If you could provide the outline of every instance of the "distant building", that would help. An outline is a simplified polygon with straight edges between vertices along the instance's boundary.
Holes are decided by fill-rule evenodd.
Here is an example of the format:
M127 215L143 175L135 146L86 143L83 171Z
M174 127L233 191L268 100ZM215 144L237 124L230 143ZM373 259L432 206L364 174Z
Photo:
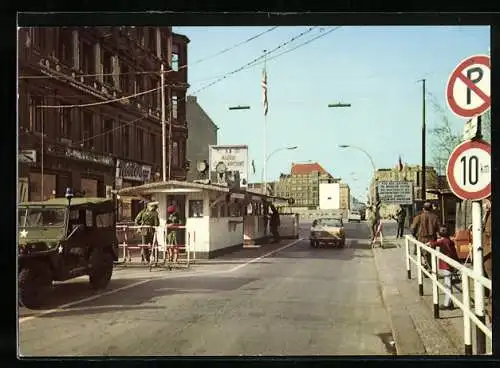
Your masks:
M198 172L198 163L206 161L208 165L209 155L209 145L217 145L218 139L218 127L199 104L196 96L187 96L186 107L186 111L188 128L188 132L186 158L189 163L189 169L187 173L187 181L192 181L198 179L206 179Z
M339 183L340 189L340 209L347 210L351 209L350 202L350 190L349 186L345 183Z
M339 181L330 174L318 163L293 163L290 174L281 174L279 180L275 185L275 195L288 198L294 198L294 207L306 207L312 209L318 208L320 204L319 188L321 183L333 183Z

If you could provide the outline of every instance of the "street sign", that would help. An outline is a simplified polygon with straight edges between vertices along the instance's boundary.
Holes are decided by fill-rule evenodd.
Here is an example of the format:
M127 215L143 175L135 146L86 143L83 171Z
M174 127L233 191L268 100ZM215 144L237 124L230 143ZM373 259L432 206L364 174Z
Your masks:
M36 150L22 150L19 154L18 158L19 162L26 163L35 163L36 161Z
M464 200L471 200L478 201L487 197L491 194L491 147L488 143L479 140L475 141L466 141L457 146L450 156L447 166L447 178L449 186L453 193L458 197Z
M446 100L453 113L460 117L469 118L482 114L488 110L491 106L490 87L490 74L491 72L489 56L483 55L474 55L462 61L451 74L448 80L446 91Z
M394 204L407 205L413 203L413 187L412 182L406 181L381 181L377 183L377 189L379 196L380 201L387 204Z

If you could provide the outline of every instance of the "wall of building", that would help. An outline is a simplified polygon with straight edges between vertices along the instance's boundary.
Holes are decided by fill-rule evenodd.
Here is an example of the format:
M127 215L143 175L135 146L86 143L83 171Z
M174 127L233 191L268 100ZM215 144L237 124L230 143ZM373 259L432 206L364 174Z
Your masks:
M340 183L320 183L319 186L319 208L323 210L330 209L341 209L341 202Z
M348 185L344 183L340 183L339 185L340 199L340 209L347 210L351 209L350 208L350 189Z
M187 123L189 134L187 140L187 145L186 158L190 163L189 169L187 173L187 180L190 181L206 178L200 176L197 170L197 162L206 160L208 164L209 157L209 145L217 145L218 139L218 128L212 120L199 104L195 96L188 96L186 105Z
M136 167L128 172L134 172L146 165L151 173L147 180L153 180L161 170L161 160L160 91L154 92L106 104L100 102L128 96L160 86L159 70L162 62L167 65L166 71L171 70L172 36L171 27L94 27L90 28L54 27L34 27L19 29L19 140L20 150L36 150L38 159L33 163L20 165L20 177L28 179L28 197L46 197L54 190L57 196L63 195L66 186L71 186L75 192L86 190L88 195L106 196L107 188L115 186L116 164L116 158ZM185 153L187 129L184 98L187 90L187 71L166 73L166 84L172 87L172 177L182 180L185 176ZM178 35L174 43L179 51L181 61L187 59L187 38ZM140 184L145 178L138 175L129 175L128 179ZM80 107L43 108L39 106L83 105L89 105ZM41 177L43 171L43 196L37 177Z

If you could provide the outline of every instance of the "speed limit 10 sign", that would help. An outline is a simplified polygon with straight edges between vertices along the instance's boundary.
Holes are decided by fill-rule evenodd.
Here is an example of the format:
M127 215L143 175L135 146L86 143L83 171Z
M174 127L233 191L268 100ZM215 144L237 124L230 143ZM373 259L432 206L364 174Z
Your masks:
M491 195L491 148L489 144L483 141L476 141L467 141L458 145L452 153L448 161L447 168L447 178L451 191L458 197L465 200L473 200L478 201Z

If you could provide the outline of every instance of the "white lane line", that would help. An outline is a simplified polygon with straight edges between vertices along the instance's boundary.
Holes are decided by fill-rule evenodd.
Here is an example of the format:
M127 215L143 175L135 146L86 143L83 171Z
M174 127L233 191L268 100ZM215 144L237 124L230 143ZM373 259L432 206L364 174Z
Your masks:
M241 269L251 264L260 260L276 253L292 246L303 240L303 238L300 238L296 240L279 248L269 252L259 257L253 259L247 262L234 267L226 271L224 271L230 273Z
M117 293L155 280L179 278L195 276L206 276L234 272L271 255L290 247L303 240L302 238L294 241L279 248L232 268L228 270L208 271L188 274L166 275L147 279L115 289L101 293L82 299L61 305L54 309L46 310L30 316L19 318L19 324L26 322L45 315L61 312L72 306L98 299L99 298Z

